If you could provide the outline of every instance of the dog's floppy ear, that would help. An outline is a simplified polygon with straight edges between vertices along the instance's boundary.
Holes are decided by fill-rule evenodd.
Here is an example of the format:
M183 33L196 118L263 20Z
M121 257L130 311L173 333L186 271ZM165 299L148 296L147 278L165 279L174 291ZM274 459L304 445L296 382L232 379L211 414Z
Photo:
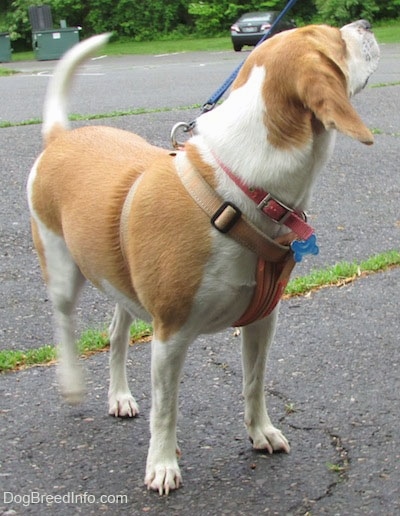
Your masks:
M316 118L324 125L325 129L335 129L365 144L370 145L374 143L374 138L371 132L361 119L351 104L347 95L345 78L339 67L334 64L327 69L328 64L324 64L320 69L311 74L307 74L302 83L301 91L300 95L305 106L312 111Z

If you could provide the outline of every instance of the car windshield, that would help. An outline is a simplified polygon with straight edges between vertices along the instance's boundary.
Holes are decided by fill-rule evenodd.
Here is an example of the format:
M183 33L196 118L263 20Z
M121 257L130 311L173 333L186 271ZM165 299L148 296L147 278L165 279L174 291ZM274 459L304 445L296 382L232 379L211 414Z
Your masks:
M238 20L242 22L245 21L256 21L261 20L267 22L272 22L274 18L274 13L268 12L262 13L255 12L253 13L249 13L243 16Z

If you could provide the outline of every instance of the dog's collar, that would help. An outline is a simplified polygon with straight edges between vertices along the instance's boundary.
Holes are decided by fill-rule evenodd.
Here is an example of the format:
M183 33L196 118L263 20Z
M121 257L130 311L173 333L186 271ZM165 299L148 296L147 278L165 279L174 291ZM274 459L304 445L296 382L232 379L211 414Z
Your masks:
M314 234L314 230L307 222L306 214L293 209L287 206L269 193L262 189L258 188L249 187L222 162L213 151L213 156L219 166L238 187L253 201L257 204L257 208L275 222L279 224L284 225L290 229L302 240L307 240Z

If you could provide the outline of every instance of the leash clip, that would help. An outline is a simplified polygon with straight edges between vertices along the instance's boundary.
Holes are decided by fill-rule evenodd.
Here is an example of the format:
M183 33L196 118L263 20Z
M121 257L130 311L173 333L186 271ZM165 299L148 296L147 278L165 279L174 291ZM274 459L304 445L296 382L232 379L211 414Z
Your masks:
M203 105L201 109L201 113L204 114L214 109L216 102L211 102L209 101L204 104Z
M194 121L189 124L184 122L179 122L174 125L170 133L171 143L173 147L178 150L182 150L185 146L185 142L179 141L177 135L180 133L189 133L192 137L193 132L196 122Z

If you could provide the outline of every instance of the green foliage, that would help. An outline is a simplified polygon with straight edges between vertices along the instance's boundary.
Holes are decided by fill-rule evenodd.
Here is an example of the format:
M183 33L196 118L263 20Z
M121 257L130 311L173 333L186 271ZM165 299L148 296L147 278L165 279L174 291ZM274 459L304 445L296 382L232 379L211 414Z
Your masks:
M0 30L9 32L12 40L27 48L31 41L31 28L28 15L28 6L47 4L51 7L55 27L59 26L60 20L66 20L69 27L77 26L82 27L81 37L85 38L93 34L109 31L114 33L114 39L136 41L143 41L175 39L185 36L202 36L229 35L229 27L243 12L266 10L280 10L287 4L287 0L170 0L166 2L162 0L120 0L116 2L112 0L0 0ZM299 0L288 14L288 18L294 18L299 25L316 21L340 25L359 18L366 18L372 21L399 18L400 0Z
M379 0L315 0L319 16L324 22L340 26L358 19L367 19L371 21L375 19L375 15L379 12L380 6L384 3L390 3Z
M250 1L245 2L238 0L234 1L230 0L201 0L189 3L188 12L193 17L196 32L202 35L213 35L221 33L228 30L230 26L240 15L250 11L260 11L281 10L287 3L282 0L271 0L262 2L256 1Z
M0 8L0 12L6 12L5 24L10 35L13 40L21 39L27 43L31 38L31 28L28 13L29 6L46 4L51 6L54 26L58 28L60 20L66 20L68 26L82 26L82 36L86 37L96 33L112 31L119 37L124 37L138 41L145 40L158 39L162 36L188 32L191 22L185 0L174 0L167 3L161 0L142 0L138 3L131 0L121 0L117 3L111 0L7 0L7 9Z

